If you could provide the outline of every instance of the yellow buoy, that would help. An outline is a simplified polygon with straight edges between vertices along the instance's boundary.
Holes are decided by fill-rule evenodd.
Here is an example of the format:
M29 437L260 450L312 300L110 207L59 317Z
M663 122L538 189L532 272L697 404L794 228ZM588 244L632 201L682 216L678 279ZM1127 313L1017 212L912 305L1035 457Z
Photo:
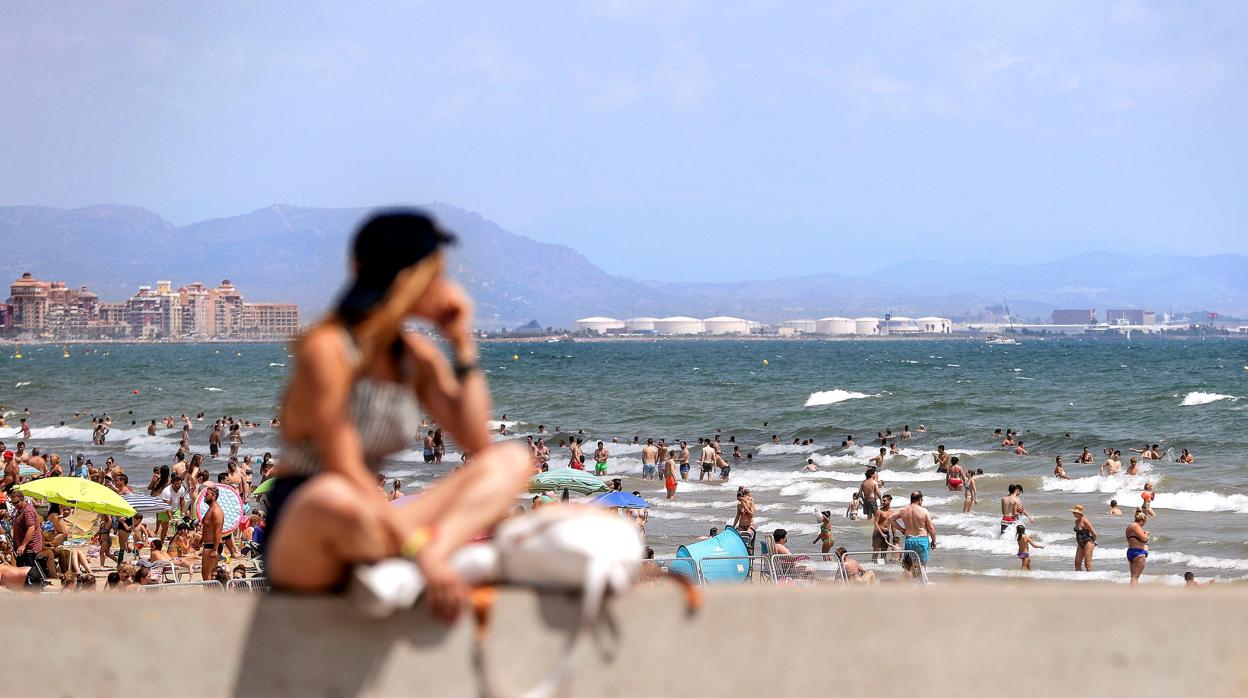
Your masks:
M67 346L65 346L63 350L63 358L68 358L70 357L70 353Z
M17 347L14 355L13 358L18 359L22 359L23 357L20 347Z
M518 361L519 357L517 354L513 354L513 361Z
M769 365L769 361L767 359L763 359L762 362L762 363L764 366Z

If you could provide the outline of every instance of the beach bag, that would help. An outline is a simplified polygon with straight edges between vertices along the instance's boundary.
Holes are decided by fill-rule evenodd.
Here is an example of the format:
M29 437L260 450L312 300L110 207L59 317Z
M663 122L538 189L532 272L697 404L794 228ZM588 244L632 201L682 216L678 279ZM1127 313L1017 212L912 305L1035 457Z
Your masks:
M527 698L541 698L554 695L566 681L584 643L600 616L606 596L626 591L640 580L645 550L637 529L627 521L600 508L580 505L557 505L506 520L498 526L491 543L467 546L457 554L456 566L465 568L465 578L487 576L500 583L528 586L541 590L578 592L582 594L581 615L565 651L557 664L538 685L521 692L503 690L492 673L485 645L488 634L490 610L495 596L494 587L479 587L474 594L473 605L477 626L474 662L482 692L487 696L523 696ZM672 578L685 583L690 607L696 607L700 601L694 588L677 575ZM492 565L481 546L490 547L495 557Z

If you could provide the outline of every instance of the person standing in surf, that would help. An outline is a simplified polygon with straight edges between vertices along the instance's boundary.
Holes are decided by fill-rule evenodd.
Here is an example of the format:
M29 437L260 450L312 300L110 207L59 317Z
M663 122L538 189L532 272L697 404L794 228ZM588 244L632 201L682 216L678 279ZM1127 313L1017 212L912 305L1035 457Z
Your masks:
M1133 522L1126 528L1125 535L1127 546L1126 554L1130 570L1130 583L1133 587L1138 585L1140 577L1144 571L1149 553L1148 544L1151 535L1142 527L1147 520L1147 514L1138 508L1135 513Z
M1077 505L1070 510L1075 518L1074 529L1076 546L1075 561L1075 571L1091 572L1093 555L1097 542L1097 533L1090 519L1086 515L1084 505Z
M950 491L958 491L962 489L964 483L965 473L963 468L960 464L958 457L954 456L949 461L950 465L946 475L946 485Z

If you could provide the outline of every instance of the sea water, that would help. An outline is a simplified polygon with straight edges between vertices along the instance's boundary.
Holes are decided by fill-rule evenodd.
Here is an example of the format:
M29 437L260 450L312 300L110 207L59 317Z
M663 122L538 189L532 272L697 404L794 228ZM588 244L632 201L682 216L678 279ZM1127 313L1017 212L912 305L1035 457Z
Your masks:
M881 341L643 341L486 344L481 348L498 418L507 414L510 438L522 439L546 426L554 466L568 462L556 443L583 429L588 455L599 438L609 443L611 472L652 502L647 541L662 556L733 519L737 486L751 487L758 505L757 528L765 532L785 527L795 552L814 552L818 511L832 510L836 543L852 549L870 548L870 526L842 515L876 447L875 432L909 426L915 438L897 442L902 454L887 458L881 480L902 505L914 489L923 490L939 535L930 566L935 575L1126 581L1124 527L1146 481L1157 487L1147 581L1174 583L1189 569L1202 578L1248 578L1248 342L1229 340L1117 340L1066 338L996 347L965 340ZM23 359L0 358L0 401L12 428L28 407L33 430L29 445L69 457L80 452L97 462L114 455L140 491L155 466L172 462L181 426L146 436L147 420L205 412L207 419L193 422L192 448L205 454L212 419L227 414L264 425L244 432L243 455L280 454L280 442L267 422L275 414L292 359L285 344L74 345L66 359L60 346L23 347ZM640 449L633 437L690 441L717 435L733 468L729 481L681 482L675 501L666 501L661 482L640 480ZM1045 548L1032 550L1033 571L1020 573L1012 533L1000 536L998 500L1011 482L1024 486L1024 502L1037 520L1027 528ZM930 454L942 443L968 468L984 469L974 512L962 514L962 493L948 492ZM443 465L425 465L414 433L412 447L388 461L387 476L403 480L406 492L427 485L460 460L452 445ZM1157 442L1167 457L1144 465L1139 476L1100 477L1103 448L1127 449ZM1092 576L1073 573L1073 519L1068 510L1084 504L1100 536ZM103 447L91 444L90 415L108 412L115 424ZM994 429L1017 429L1031 456L1017 456L999 446ZM1054 456L1062 454L1070 481L1052 477ZM1097 457L1091 466L1072 462L1084 445ZM1193 466L1173 462L1183 447L1195 454ZM753 459L733 462L731 438ZM1108 517L1109 500L1116 498L1127 516ZM13 428L0 436L11 449L18 439ZM800 471L810 457L821 470ZM224 469L224 459L209 463L212 473ZM791 445L794 439L814 439L814 446ZM850 433L858 446L839 447Z

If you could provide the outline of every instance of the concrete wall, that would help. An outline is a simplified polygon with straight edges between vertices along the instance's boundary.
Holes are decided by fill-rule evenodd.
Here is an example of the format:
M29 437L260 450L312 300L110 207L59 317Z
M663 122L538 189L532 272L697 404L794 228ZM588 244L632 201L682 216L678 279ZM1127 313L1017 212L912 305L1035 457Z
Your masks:
M616 601L581 661L570 696L855 696L1131 696L1248 696L1248 588L1129 588L1120 586L964 585L933 589L718 589L708 594L704 609L690 618L674 585L645 588ZM384 621L365 621L338 599L197 593L189 595L2 595L0 605L4 626L23 633L6 633L6 669L0 683L6 696L115 696L478 695L471 668L472 628L465 622L444 628L418 610ZM508 591L499 599L490 646L505 684L526 688L559 653L577 605L566 598Z

